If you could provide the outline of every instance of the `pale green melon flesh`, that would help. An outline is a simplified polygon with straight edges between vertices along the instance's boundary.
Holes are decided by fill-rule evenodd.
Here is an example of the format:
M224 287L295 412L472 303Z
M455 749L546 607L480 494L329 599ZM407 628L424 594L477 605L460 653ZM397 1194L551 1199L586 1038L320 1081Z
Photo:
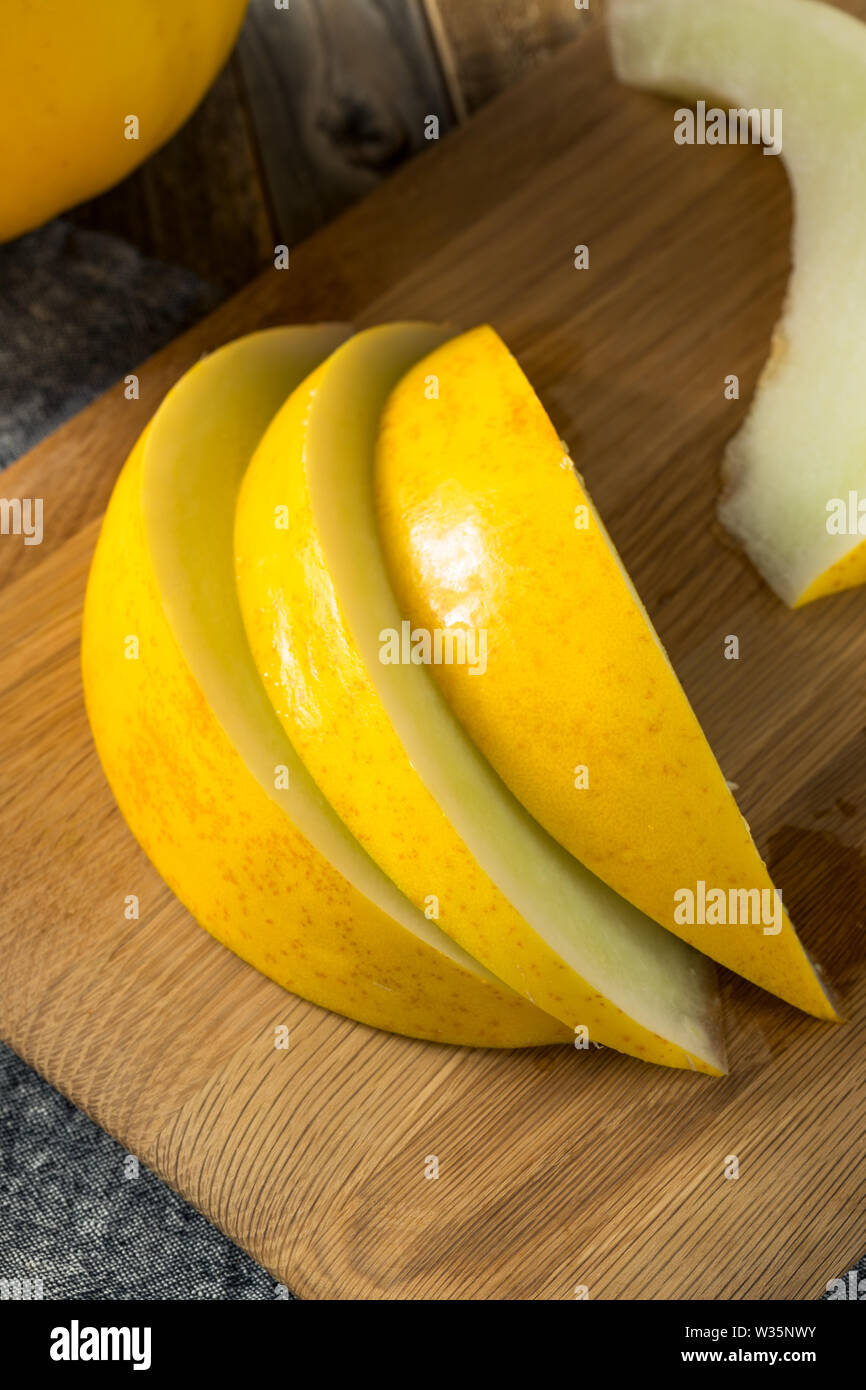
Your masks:
M781 597L793 605L818 577L864 539L860 535L829 535L827 502L866 492L866 32L866 24L817 0L608 0L607 15L616 70L625 83L725 108L782 109L782 155L792 183L795 213L792 244L793 269L773 348L748 417L728 448L720 517ZM712 146L701 157L713 158Z

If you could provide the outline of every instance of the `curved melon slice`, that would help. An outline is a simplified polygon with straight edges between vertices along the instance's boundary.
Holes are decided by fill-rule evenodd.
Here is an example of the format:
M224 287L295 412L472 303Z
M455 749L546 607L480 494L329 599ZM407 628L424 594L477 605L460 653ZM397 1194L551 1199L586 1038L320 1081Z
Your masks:
M273 713L252 663L234 590L232 534L236 490L247 462L270 417L297 383L347 334L339 325L260 332L219 351L193 368L169 394L130 457L113 493L93 561L85 605L82 663L87 708L100 757L121 810L150 859L184 904L217 939L279 984L337 1012L392 1031L449 1042L501 1046L562 1042L567 1030L491 977L401 896L348 833L311 781Z
M778 594L792 606L866 581L866 517L849 508L850 493L866 502L866 257L863 250L863 215L866 208L866 25L830 6L805 0L609 0L608 13L615 66L624 83L707 101L708 107L782 110L782 153L794 192L793 267L783 314L748 418L728 447L719 516Z
M486 631L487 672L477 679L466 665L435 665L438 684L467 732L521 802L555 838L602 879L658 922L722 963L809 1012L833 1018L833 1010L782 908L774 935L776 903L770 878L693 712L634 588L544 409L514 358L491 328L481 327L442 346L407 372L385 407L377 450L376 485L378 523L393 585L404 613L421 628L463 630L477 643ZM675 909L688 907L678 890L692 890L697 917L701 882L709 889L757 890L760 897L736 902L736 914L760 918L752 925L680 925ZM423 385L435 375L440 398L428 400Z
M400 629L401 616L387 578L376 530L373 500L373 456L380 411L391 388L410 365L444 339L444 331L423 325L394 325L360 334L333 354L290 399L264 435L239 493L235 535L239 597L254 657L281 721L325 795L370 854L417 907L436 915L443 928L504 981L572 1028L585 1027L591 1039L652 1061L718 1073L723 1064L710 963L645 918L581 867L546 835L505 788L456 722L424 666L382 664L380 633ZM272 519L280 506L289 510L290 530L276 530Z

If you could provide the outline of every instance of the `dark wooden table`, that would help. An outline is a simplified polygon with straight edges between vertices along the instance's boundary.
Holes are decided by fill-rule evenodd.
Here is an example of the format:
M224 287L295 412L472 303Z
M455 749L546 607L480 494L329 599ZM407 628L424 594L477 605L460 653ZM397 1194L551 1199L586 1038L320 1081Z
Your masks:
M569 0L395 0L291 0L288 10L276 10L272 0L252 0L236 50L203 103L173 140L119 186L70 214L75 223L124 237L147 254L188 267L229 291L240 287L273 260L275 244L295 245L375 186L399 164L426 148L425 117L437 115L441 134L547 58L564 43L600 22L601 4L592 0L590 10L579 9Z

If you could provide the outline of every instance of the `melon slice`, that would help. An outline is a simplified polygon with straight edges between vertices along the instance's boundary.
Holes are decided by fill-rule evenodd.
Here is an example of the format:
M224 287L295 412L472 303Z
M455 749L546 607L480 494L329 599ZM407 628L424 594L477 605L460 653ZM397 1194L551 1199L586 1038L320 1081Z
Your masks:
M863 214L866 210L866 25L835 8L808 0L609 0L608 15L616 71L624 83L706 101L709 108L782 111L782 155L792 183L795 210L792 245L793 266L783 313L749 415L727 450L719 516L778 594L792 606L866 581L866 257L863 250Z
M434 665L434 677L463 726L508 786L551 835L605 882L665 927L742 975L811 1013L830 1018L835 1013L781 905L776 934L776 900L768 873L649 618L546 413L518 364L493 329L484 326L447 343L409 370L386 403L377 450L376 479L377 518L391 579L403 613L419 628L461 630L478 643L486 632L487 672L478 678L466 664ZM681 923L692 892L693 917L721 916L717 898L712 912L700 911L700 885L725 893L725 924ZM436 376L440 398L428 400L423 383ZM758 893L747 899L727 899L730 889ZM731 915L759 920L730 926Z
M475 1045L513 1046L569 1040L568 1031L498 982L404 899L358 845L321 796L286 737L263 690L248 649L234 587L232 536L236 491L248 459L270 418L288 394L347 334L341 326L263 331L216 352L191 370L169 394L129 458L112 496L93 561L85 606L82 665L88 715L105 772L129 826L165 880L204 927L245 960L289 990L368 1024L414 1036Z
M401 374L446 336L442 329L406 323L369 330L338 349L289 400L270 426L254 457L239 493L235 534L239 599L256 663L280 720L322 791L369 853L408 897L495 975L571 1028L584 1028L591 1040L657 1062L718 1073L724 1065L710 964L704 958L652 923L565 853L520 806L462 730L423 665L382 663L383 635L399 633L402 616L388 581L376 528L373 500L373 458L380 411ZM289 530L274 528L281 508L290 518Z

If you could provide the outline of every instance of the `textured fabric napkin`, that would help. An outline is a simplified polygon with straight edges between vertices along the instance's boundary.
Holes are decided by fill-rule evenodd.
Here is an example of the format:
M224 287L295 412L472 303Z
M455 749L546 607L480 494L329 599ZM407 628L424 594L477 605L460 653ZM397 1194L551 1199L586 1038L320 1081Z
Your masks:
M0 1280L41 1280L45 1298L131 1299L272 1299L292 1296L150 1172L135 1167L121 1147L0 1043ZM218 302L219 293L190 273L145 259L126 243L56 222L0 250L0 468L11 462ZM843 1297L838 1287L830 1293L816 1287L814 1297ZM858 1286L849 1274L844 1277L845 1297ZM866 1256L858 1273L866 1280Z
M0 1300L8 1291L3 1281L27 1280L47 1298L260 1300L291 1297L284 1288L143 1166L138 1169L121 1147L0 1043ZM215 305L220 293L188 272L145 259L126 243L57 221L0 249L0 467L6 466Z

